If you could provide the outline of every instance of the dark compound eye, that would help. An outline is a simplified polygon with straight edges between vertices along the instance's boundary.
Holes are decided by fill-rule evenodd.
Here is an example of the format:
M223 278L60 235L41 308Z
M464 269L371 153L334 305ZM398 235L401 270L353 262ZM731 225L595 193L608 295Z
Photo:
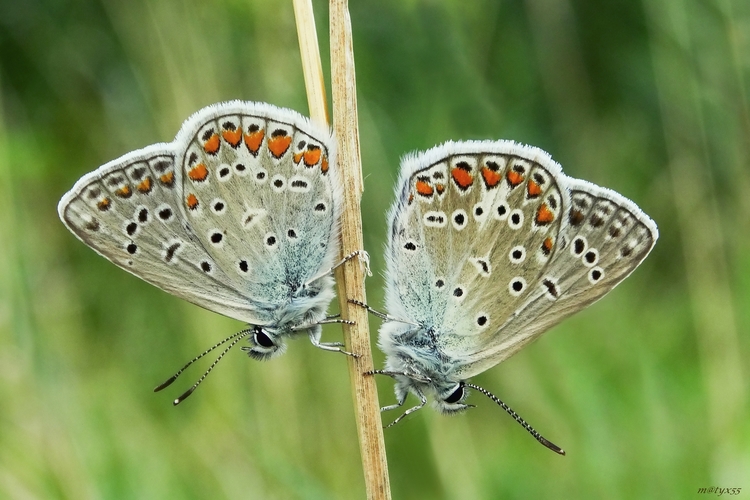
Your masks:
M254 340L256 344L262 347L267 348L271 348L275 345L267 334L261 330L256 330L254 334Z
M444 402L451 404L457 403L458 402L463 398L464 394L464 387L460 384L453 393L444 400Z

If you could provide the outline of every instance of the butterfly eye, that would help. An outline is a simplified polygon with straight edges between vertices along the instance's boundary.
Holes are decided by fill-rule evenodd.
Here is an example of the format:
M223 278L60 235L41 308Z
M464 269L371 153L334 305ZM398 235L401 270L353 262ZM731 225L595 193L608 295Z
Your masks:
M448 397L444 399L444 402L450 404L458 403L464 396L464 385L459 384L455 390Z
M259 326L254 326L252 333L252 346L245 346L241 348L252 358L261 361L270 359L281 354L285 351L285 345L281 339L265 331L263 327Z
M263 347L268 348L272 348L276 346L271 339L264 331L260 329L256 329L253 339L257 345Z

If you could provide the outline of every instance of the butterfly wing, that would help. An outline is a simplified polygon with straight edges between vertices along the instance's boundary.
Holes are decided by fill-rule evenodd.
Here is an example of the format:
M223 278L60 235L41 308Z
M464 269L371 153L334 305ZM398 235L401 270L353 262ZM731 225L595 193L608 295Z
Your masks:
M418 156L407 158L402 168L401 197L391 215L388 304L390 313L437 328L436 345L461 377L467 378L502 361L558 322L603 296L625 277L644 259L657 237L655 225L635 205L616 193L565 176L556 162L539 149L507 141L447 143ZM580 235L585 248L581 249L576 239Z
M235 288L240 290L261 309L272 310L289 300L290 289L297 288L332 265L338 251L337 212L340 205L336 171L329 167L334 160L333 141L328 131L314 127L308 120L293 112L263 104L256 104L250 109L245 105L228 103L188 121L179 142L185 146L181 167L183 174L183 211L198 239Z
M643 261L653 247L658 237L658 231L654 222L633 203L617 193L584 181L568 178L572 203L563 207L563 225L556 238L557 249L544 269L540 281L524 295L524 301L498 331L477 339L475 347L458 371L466 378L480 373L509 357L557 323L598 300L620 283Z
M313 274L330 265L336 254L336 193L329 178L310 187L306 201L285 199L281 204L270 199L270 183L251 184L264 171L268 182L283 167L264 158L274 146L261 128L255 129L252 124L270 123L269 115L286 121L296 137L317 137L312 143L322 145L318 169L324 161L332 162L330 133L315 127L295 112L263 104L236 101L209 106L188 119L172 143L154 145L128 154L86 175L61 199L58 209L61 219L78 238L118 266L170 293L215 312L254 324L265 324L271 321L269 299L257 296L258 289L274 292L272 276L279 273L279 261L269 257L267 269L260 265L264 244L257 232L252 232L252 216L264 213L256 222L274 220L286 228L289 210L307 209L313 214L318 203L325 203L325 209L317 216L318 226L306 232L323 245L299 258L297 275ZM202 184L196 179L204 173L191 158L200 145L206 178ZM206 141L200 138L212 127L216 132ZM232 120L237 124L236 130L221 127ZM221 242L214 241L217 230L221 235ZM225 168L231 169L228 176L221 175ZM207 154L214 146L219 154ZM306 220L305 231L313 223ZM246 168L239 167L246 158Z
M243 295L227 287L222 274L207 277L200 265L211 258L194 236L189 226L183 223L180 214L179 171L175 169L175 154L170 144L158 144L128 154L105 165L83 177L61 200L58 209L61 220L79 239L119 267L172 294L206 308L229 316L248 321L254 318Z

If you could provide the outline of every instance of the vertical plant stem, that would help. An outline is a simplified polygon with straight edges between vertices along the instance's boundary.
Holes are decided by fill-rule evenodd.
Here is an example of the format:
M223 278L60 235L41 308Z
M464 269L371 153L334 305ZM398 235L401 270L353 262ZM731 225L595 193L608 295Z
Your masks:
M312 0L293 0L293 4L306 90L310 115L311 119L325 126L329 125L325 87L312 3Z
M391 498L383 433L376 387L373 377L362 374L374 368L370 346L368 317L365 309L348 303L349 298L366 302L363 268L355 258L337 269L336 276L342 317L354 321L356 325L344 326L344 339L348 350L360 354L359 358L349 358L349 368L367 498L375 500L387 500ZM356 85L350 20L346 0L331 0L330 5L331 60L334 130L338 145L338 165L344 193L341 227L342 256L364 248L360 207L362 188L362 180L356 100ZM327 106L311 0L293 0L311 119L327 124Z
M373 369L367 310L349 303L348 298L366 301L363 269L359 262L352 260L340 268L337 274L339 287L338 294L343 317L355 321L355 325L344 328L346 343L350 350L361 355L358 359L349 358L350 374L367 495L368 499L391 499L385 448L376 385L373 377L362 374ZM357 113L356 84L351 26L347 0L331 0L329 4L331 56L331 75L334 127L339 148L338 158L344 190L344 207L341 224L342 249L343 255L363 248L362 224L360 207L363 182L362 177Z

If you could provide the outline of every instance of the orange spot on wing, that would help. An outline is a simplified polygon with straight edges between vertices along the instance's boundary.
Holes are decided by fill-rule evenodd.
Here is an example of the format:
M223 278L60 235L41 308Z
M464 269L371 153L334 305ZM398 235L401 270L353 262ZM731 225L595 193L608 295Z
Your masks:
M329 164L327 158L328 157L323 156L321 163L321 170L323 174L327 173L327 172L329 168Z
M203 147L206 153L211 154L216 154L219 149L220 145L220 140L218 134L214 134L204 143Z
M469 171L459 167L454 167L451 172L451 176L456 184L461 190L465 190L469 188L473 182L473 178Z
M537 211L536 220L537 224L544 225L549 223L554 220L554 214L549 208L546 203L542 203Z
M251 153L255 155L258 151L263 140L265 135L264 130L258 130L244 135L244 141L248 149Z
M186 198L186 202L187 206L190 210L193 210L197 208L199 204L199 202L197 198L194 194L190 193Z
M290 145L292 140L291 136L276 136L270 138L268 142L268 147L273 156L278 159L286 152Z
M417 193L423 196L428 197L432 196L434 192L432 186L428 183L419 179L416 183L416 187Z
M409 205L413 202L414 196L413 194L410 194L408 199L408 203Z
M294 163L297 164L301 161L303 154L301 151L300 153L298 153L294 154L293 159Z
M204 182L208 175L208 171L206 166L204 163L200 163L191 169L188 173L188 177L192 180L198 182Z
M530 179L527 183L527 193L529 198L533 198L538 196L542 193L542 189L541 188L537 183Z
M482 167L481 173L485 183L488 188L492 188L496 186L500 182L501 178L502 178L500 174L485 166L486 167Z
M160 182L164 185L168 187L172 186L174 182L174 172L168 172L160 176Z
M318 163L320 159L321 155L321 150L317 147L312 148L314 149L309 149L303 153L304 162L306 166L311 167Z
M110 199L105 197L100 200L97 204L97 208L101 211L106 211L110 209L111 203Z
M443 184L436 184L436 190L439 195L443 195L442 194L445 190L445 185Z
M222 137L233 147L237 147L242 139L242 132L239 127L234 130L226 130L226 129L222 131Z
M130 197L132 193L130 186L126 185L115 191L116 196L126 199Z
M138 184L137 189L140 193L146 194L150 192L152 188L152 182L151 177L146 177Z
M523 175L513 170L509 170L506 177L511 187L515 187L521 183L525 180Z
M551 237L548 237L543 241L542 246L542 250L545 255L549 255L551 252L553 245L553 241Z

